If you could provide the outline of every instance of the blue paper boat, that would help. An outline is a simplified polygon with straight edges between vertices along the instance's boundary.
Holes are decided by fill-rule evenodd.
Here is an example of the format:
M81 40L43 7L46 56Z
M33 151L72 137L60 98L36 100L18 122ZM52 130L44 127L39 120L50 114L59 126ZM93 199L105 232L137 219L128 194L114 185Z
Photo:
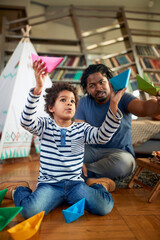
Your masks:
M0 205L2 201L8 189L4 189L0 191Z
M0 231L16 216L23 208L24 207L3 207L5 208L0 208Z
M127 70L121 73L114 77L109 80L113 88L114 92L116 92L122 89L127 87L131 72L131 69L127 69Z
M84 215L85 199L84 197L83 199L82 199L70 207L65 210L62 210L63 215L65 219L66 223L69 223L74 221L80 217L80 216Z

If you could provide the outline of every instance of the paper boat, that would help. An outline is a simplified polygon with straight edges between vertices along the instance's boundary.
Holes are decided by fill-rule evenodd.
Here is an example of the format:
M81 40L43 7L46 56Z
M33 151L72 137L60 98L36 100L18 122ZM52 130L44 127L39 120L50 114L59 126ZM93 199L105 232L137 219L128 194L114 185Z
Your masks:
M62 62L64 58L60 57L46 57L46 56L44 57L33 54L32 55L32 59L33 63L36 59L36 61L40 59L44 62L46 63L47 71L48 72L50 73L51 72Z
M157 96L158 91L160 91L160 87L157 87L152 84L154 83L149 82L138 75L137 76L137 81L138 89L139 89L150 94L150 95Z
M0 231L16 216L23 208L24 207L7 207L3 208L0 208Z
M70 207L65 210L62 210L63 215L65 219L66 223L69 223L74 221L80 217L80 216L84 215L85 199L84 197L83 199L82 199Z
M2 201L8 189L4 189L0 191L0 205Z
M39 213L24 221L7 230L9 234L10 234L13 239L20 240L24 239L23 240L31 238L38 230L41 224L42 220L44 216L45 211L43 211Z
M109 80L112 86L114 91L116 92L122 89L127 87L131 72L131 69L127 69L127 70L121 73L114 77Z

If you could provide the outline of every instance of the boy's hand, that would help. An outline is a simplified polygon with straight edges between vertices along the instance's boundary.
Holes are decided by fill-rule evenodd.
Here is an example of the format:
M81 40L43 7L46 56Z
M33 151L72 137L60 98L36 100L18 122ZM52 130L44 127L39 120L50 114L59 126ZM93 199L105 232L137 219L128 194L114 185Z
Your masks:
M116 115L118 107L118 104L121 98L126 90L126 88L123 89L118 91L118 92L115 93L111 84L110 85L110 108L113 113L114 114Z
M33 66L34 71L36 80L36 86L34 90L34 94L40 94L42 90L45 80L45 79L47 75L47 66L46 68L44 61L43 63L41 59L37 61L34 61Z
M84 163L83 164L82 171L85 177L87 177L87 169Z

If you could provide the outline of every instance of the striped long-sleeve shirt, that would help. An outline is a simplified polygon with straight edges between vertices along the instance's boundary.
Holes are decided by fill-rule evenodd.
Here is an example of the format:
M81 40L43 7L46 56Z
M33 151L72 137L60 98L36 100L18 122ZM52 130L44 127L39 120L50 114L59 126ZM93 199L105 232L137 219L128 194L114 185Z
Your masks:
M81 177L83 161L84 157L84 148L85 144L103 144L109 141L114 133L120 125L120 120L122 117L122 112L118 109L116 116L109 109L104 122L101 127L97 128L92 126L85 122L77 123L73 122L70 127L64 128L61 127L56 124L55 120L48 117L36 117L36 113L39 100L39 96L33 94L33 88L29 93L26 104L22 113L21 118L21 125L31 133L39 136L41 146L40 161L40 167L39 172L38 183L52 183L63 180L77 180L84 181Z

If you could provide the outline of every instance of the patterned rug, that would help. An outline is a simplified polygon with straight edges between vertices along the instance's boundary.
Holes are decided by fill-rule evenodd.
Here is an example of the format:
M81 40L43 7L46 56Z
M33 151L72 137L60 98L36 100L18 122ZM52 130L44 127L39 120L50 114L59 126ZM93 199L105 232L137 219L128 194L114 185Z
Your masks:
M146 184L151 187L154 187L157 182L160 178L160 174L157 174L147 170L148 169L144 169L138 179L144 183L145 184ZM132 173L132 175L124 179L119 181L120 182L116 182L117 188L128 188L128 184L130 181L133 175ZM141 187L136 184L134 184L134 188L138 188Z

